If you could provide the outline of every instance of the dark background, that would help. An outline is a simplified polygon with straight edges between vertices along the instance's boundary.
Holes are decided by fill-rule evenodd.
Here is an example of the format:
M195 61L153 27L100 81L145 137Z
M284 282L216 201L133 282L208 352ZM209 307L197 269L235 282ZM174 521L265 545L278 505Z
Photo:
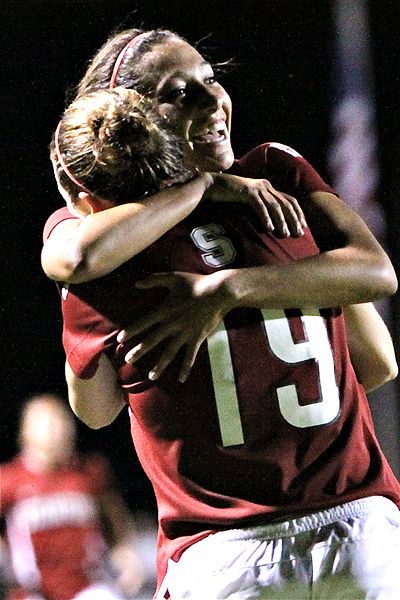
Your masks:
M139 26L172 28L194 43L204 38L199 47L215 62L235 58L235 64L221 80L233 98L233 144L237 155L264 141L278 141L295 147L329 180L326 158L331 133L330 120L334 91L331 84L334 34L331 19L331 2L324 0L179 0L138 2L123 0L3 0L0 9L2 127L1 246L2 267L1 334L1 460L8 460L16 450L15 439L19 408L24 398L36 392L53 391L65 394L59 301L54 284L46 279L40 268L41 235L44 222L50 213L62 204L53 180L47 147L64 105L66 91L79 81L90 58L113 30ZM399 42L400 6L397 0L374 0L369 3L372 53L378 123L381 182L377 197L388 218L390 251L398 273L400 251L398 197L400 187L398 161L400 136L399 127ZM81 447L102 449L109 455L131 507L153 510L154 504L150 487L140 469L132 449L125 412L113 425L99 432L80 427ZM397 295L392 302L395 341L398 346L399 301Z

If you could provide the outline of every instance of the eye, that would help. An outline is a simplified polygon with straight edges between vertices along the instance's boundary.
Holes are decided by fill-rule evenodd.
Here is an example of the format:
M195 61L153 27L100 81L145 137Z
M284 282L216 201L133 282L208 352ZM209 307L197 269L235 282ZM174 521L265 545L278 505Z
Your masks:
M168 103L172 103L177 100L183 98L185 95L186 91L184 87L179 87L181 88L175 88L168 91L162 95L161 101L164 102Z
M212 85L216 83L217 83L217 79L216 79L215 75L211 75L207 77L206 77L204 81L207 85Z

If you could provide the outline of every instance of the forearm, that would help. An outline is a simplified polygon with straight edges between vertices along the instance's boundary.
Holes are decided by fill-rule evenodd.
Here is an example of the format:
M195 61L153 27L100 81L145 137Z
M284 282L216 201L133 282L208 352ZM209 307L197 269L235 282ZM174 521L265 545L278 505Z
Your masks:
M93 429L97 429L111 424L126 405L124 392L118 385L116 373L110 362L106 356L102 355L99 360L99 364L95 375L89 379L80 379L75 375L67 360L65 366L65 373L68 390L68 397L71 408L75 415L88 426Z
M375 256L356 253L349 249L338 249L297 261L292 263L226 271L223 277L227 295L231 297L232 305L265 308L282 308L316 306L320 308L372 301L393 294L396 289L396 278L390 262L383 254Z
M323 307L346 305L372 301L393 294L397 288L397 279L392 265L387 255L360 217L339 199L331 194L317 192L310 195L304 206L305 214L311 230L321 251L320 253L291 263L232 271L227 277L227 293L232 295L233 302L240 306L253 306L265 308L282 308L312 306Z
M367 392L374 390L397 376L398 368L392 339L389 331L384 321L372 303L345 306L343 310L345 319L350 356L358 381L363 385Z
M70 273L63 273L64 277L60 278L58 272L52 273L49 268L46 273L53 278L72 283L80 283L100 277L112 271L150 245L175 225L191 213L200 201L204 193L212 183L212 175L203 174L178 187L167 188L155 195L138 202L116 206L103 211L92 213L81 220L68 241L69 249L69 256L74 257L70 269Z

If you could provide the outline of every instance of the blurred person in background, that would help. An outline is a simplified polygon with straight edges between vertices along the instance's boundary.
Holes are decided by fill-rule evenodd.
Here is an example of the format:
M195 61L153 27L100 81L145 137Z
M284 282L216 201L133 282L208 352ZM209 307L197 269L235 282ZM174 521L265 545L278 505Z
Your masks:
M7 572L7 600L122 600L126 598L136 598L144 582L145 575L143 563L135 545L136 532L133 517L116 488L108 461L99 454L79 456L76 447L76 425L73 416L59 395L45 393L31 397L23 406L19 434L20 452L14 459L0 466L1 498L1 515L3 522L2 557L3 571Z

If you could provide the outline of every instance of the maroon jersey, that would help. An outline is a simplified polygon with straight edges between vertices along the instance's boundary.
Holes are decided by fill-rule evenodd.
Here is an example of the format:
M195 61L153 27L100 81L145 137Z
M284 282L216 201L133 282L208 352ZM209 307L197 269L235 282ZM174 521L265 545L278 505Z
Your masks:
M244 526L308 512L377 493L400 503L400 488L377 443L365 393L357 381L349 357L341 308L322 310L315 307L282 310L234 309L228 314L218 329L201 347L189 379L183 384L176 382L179 359L157 383L146 378L157 357L154 353L134 366L123 364L127 346L117 346L116 332L156 306L164 296L164 290L136 290L133 283L152 272L181 271L208 274L218 269L283 264L318 253L318 249L308 229L303 237L280 240L264 230L243 205L200 205L194 212L152 245L108 276L86 284L72 285L63 293L64 343L69 362L78 377L91 377L100 353L106 351L118 370L120 381L129 394L132 436L139 458L154 486L159 508L159 575L164 572L167 558L176 557L186 547L209 532L223 528ZM299 198L317 190L333 192L297 152L277 144L259 146L234 165L232 172L246 176L268 178L276 188ZM49 219L48 230L67 216L64 209Z
M21 456L0 466L1 488L1 513L5 520L13 571L18 588L14 590L13 597L24 597L36 591L53 600L70 600L98 577L105 550L105 544L99 518L99 498L110 484L108 464L99 456L84 460L76 458L68 466L49 472L34 471Z

